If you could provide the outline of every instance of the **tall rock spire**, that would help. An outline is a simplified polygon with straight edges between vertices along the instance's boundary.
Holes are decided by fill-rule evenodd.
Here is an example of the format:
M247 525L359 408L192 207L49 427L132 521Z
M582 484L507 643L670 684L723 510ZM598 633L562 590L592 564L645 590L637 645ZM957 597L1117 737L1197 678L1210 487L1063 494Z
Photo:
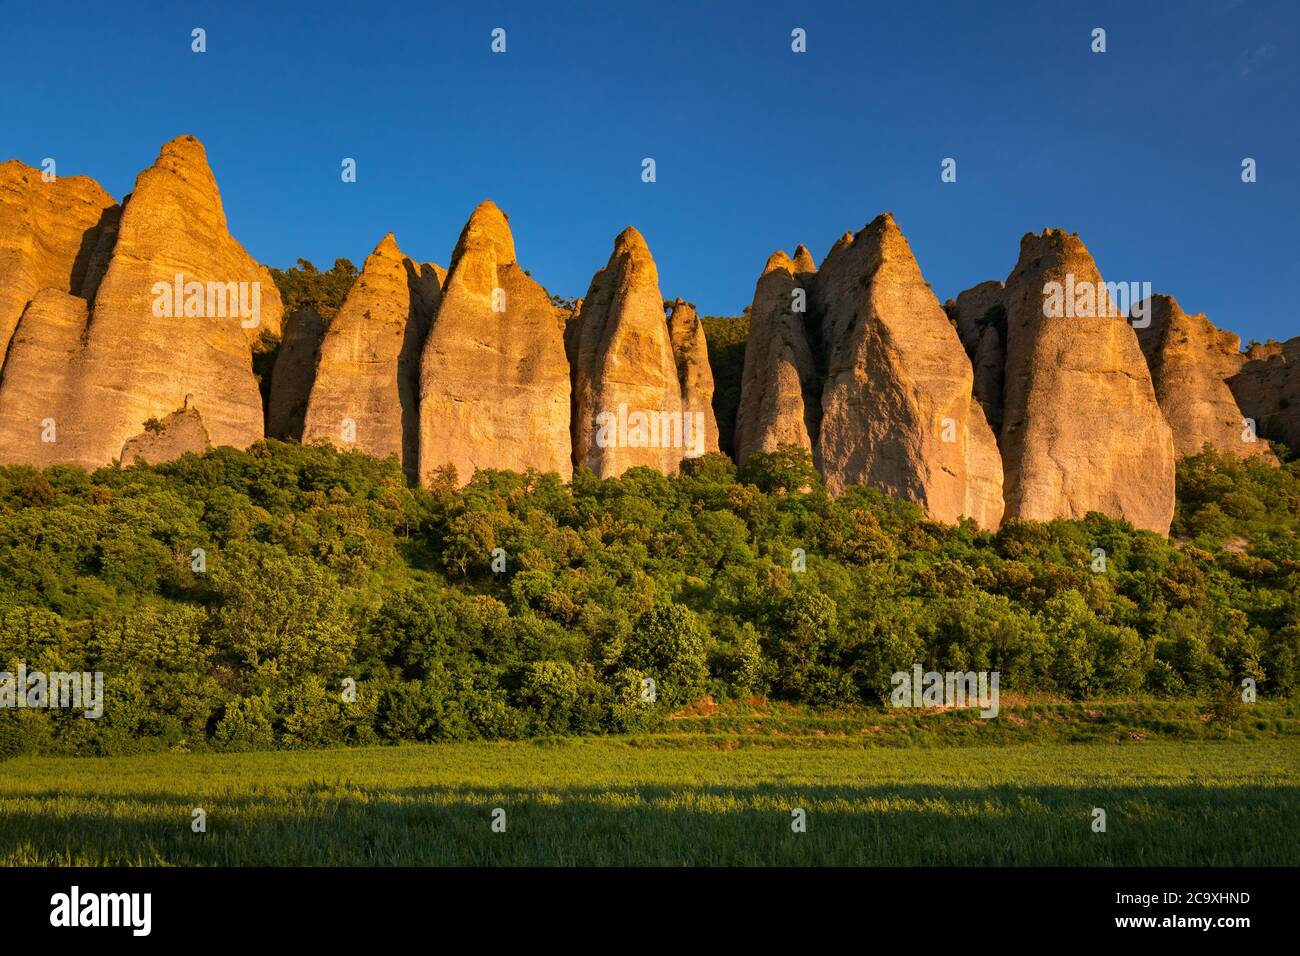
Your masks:
M586 466L601 477L617 476L631 467L646 466L671 474L677 470L683 457L702 451L702 447L689 448L683 424L681 390L655 264L641 233L629 226L617 238L608 264L594 276L577 319L573 382L574 400L572 426L574 456L578 466Z
M390 232L367 258L340 311L329 325L321 342L315 377L307 402L302 439L305 444L322 439L344 448L352 447L378 457L397 455L408 477L415 477L419 448L418 409L419 358L440 293L439 278L434 267L419 265L404 255Z
M1033 519L1082 518L1091 510L1130 521L1134 526L1167 535L1174 510L1174 447L1172 434L1158 405L1148 370L1133 329L1110 300L1096 265L1079 238L1057 229L1023 237L1019 260L1007 283L1007 360L1001 447L1006 475L1005 491L1007 516Z
M690 304L678 299L672 305L668 320L670 339L677 368L683 415L689 416L690 428L702 434L702 453L719 452L718 425L713 407L714 379L709 361L706 334L695 308Z
M141 173L118 223L109 256L103 234L97 238L81 281L81 291L94 291L93 305L77 351L69 356L70 383L44 417L57 422L59 437L51 454L57 461L94 468L121 456L126 441L141 434L150 420L162 419L190 403L214 443L243 447L263 437L262 400L252 371L251 348L264 334L279 335L282 304L268 270L257 264L229 234L217 187L201 144L190 135L165 143L155 164ZM35 422L0 423L0 430L14 430L0 445L30 440L42 431ZM7 359L3 377L10 382L24 378L25 349ZM108 263L96 288L94 262ZM32 322L48 322L49 309L42 309ZM64 305L65 316L76 310Z
M839 240L817 274L814 300L821 315L820 332L826 355L826 379L814 456L833 494L852 484L870 485L920 503L934 519L952 522L967 514L986 528L996 528L1002 516L1001 476L995 439L972 393L973 372L956 332L923 277L903 234L889 214L874 219L860 234Z
M478 468L553 471L568 479L572 469L569 426L570 378L564 343L564 325L546 290L518 266L512 234L505 216L490 200L477 206L463 230L453 255L440 308L422 354L420 379L420 475L426 482L437 469L454 464L460 483L468 482Z
M785 444L811 450L820 418L821 404L818 376L805 325L809 300L809 286L817 271L807 250L800 244L793 262L783 250L773 253L755 287L744 357L740 402L737 415L735 445L737 461L741 464L753 453L774 451Z

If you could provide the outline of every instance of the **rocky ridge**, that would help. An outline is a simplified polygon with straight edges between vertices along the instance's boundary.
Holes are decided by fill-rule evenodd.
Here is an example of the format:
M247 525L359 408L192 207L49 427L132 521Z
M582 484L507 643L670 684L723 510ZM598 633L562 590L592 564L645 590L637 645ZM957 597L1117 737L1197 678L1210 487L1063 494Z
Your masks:
M410 480L432 481L451 466L462 484L483 467L570 475L580 465L606 478L640 465L671 474L685 458L717 451L720 439L705 324L687 301L662 299L657 266L641 233L628 227L581 301L556 300L519 265L508 219L491 201L475 208L445 270L405 256L390 233L375 247L336 316L301 307L283 323L275 282L229 233L220 195L201 143L186 135L167 143L121 204L85 177L50 179L20 162L0 163L0 463L97 467L116 461L156 463L218 445L245 447L265 437L326 442L398 459ZM771 255L754 288L733 438L738 462L790 445L810 451L832 494L862 483L914 501L938 521L969 519L990 530L1007 518L1077 518L1094 510L1164 534L1173 515L1173 462L1205 447L1275 463L1269 440L1300 446L1300 338L1241 351L1239 340L1165 296L1152 297L1146 328L1111 309L1098 268L1078 236L1055 230L1026 235L1009 278L981 283L940 307L894 217L886 214L836 241L819 267L805 246ZM1054 285L1083 296L1067 319L1051 310Z

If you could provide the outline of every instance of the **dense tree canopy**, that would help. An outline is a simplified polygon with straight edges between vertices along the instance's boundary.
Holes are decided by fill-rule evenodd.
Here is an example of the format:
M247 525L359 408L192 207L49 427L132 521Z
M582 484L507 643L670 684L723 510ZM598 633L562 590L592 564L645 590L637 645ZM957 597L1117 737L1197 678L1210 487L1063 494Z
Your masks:
M450 478L427 490L407 487L397 461L268 441L243 452L223 448L154 468L0 468L0 669L102 670L107 703L101 720L26 710L0 711L0 754L39 749L94 753L163 748L228 748L630 731L700 697L768 696L815 705L883 702L895 670L999 670L1003 688L1082 697L1144 693L1185 696L1253 676L1262 695L1294 696L1300 680L1300 464L1271 468L1204 453L1180 465L1178 512L1170 541L1095 514L1081 521L1009 522L996 534L928 522L916 506L861 487L830 499L805 454L791 450L752 457L740 472L721 454L686 462L678 477L636 468L617 480L485 471L461 489Z

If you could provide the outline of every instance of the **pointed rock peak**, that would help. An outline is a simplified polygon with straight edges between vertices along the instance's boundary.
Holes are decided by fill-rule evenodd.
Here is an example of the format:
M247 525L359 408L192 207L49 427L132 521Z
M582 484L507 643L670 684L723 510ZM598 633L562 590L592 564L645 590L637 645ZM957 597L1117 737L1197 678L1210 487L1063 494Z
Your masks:
M489 249L493 252L498 267L516 263L515 248L507 217L491 200L485 200L475 208L461 234L452 258L453 264L468 250Z
M695 308L689 303L679 298L670 303L671 309L669 320L671 325L676 326L685 323L698 323L698 315Z
M634 226L628 226L618 236L615 241L614 250L615 254L624 253L629 254L633 259L651 258L651 254L642 234Z
M784 270L791 273L795 272L795 264L785 252L784 250L777 250L768 259L762 274L765 275L775 270Z
M800 243L796 247L793 263L793 271L797 273L807 273L816 271L816 265L811 253L804 245Z
M1139 304L1138 308L1145 310L1144 314L1151 318L1151 324L1155 326L1162 326L1167 323L1172 322L1176 323L1181 319L1199 319L1216 332L1221 331L1212 325L1203 313L1187 313L1173 296L1157 293L1152 295L1146 303Z
M845 248L852 246L856 238L852 232L846 231L833 245L826 258L829 259L835 254Z
M389 231L375 248L371 254L372 257L377 256L388 258L405 258L400 248L396 242L394 234Z
M139 174L132 194L126 198L135 200L131 207L136 215L151 216L158 212L152 206L161 200L167 203L183 202L213 215L212 223L218 230L226 230L227 226L219 189L202 144L194 136L187 135L171 140L163 145L154 164ZM184 194L184 200L179 199L178 191ZM171 200L162 200L163 196L171 196ZM149 211L140 213L141 207ZM124 200L124 217L127 208Z
M899 262L910 268L915 268L919 273L919 266L905 236L891 213L883 213L872 221L856 238L857 243L867 243L861 247L870 254L879 254L882 259Z
M197 138L187 134L175 138L162 146L154 166L172 169L188 168L199 169L212 176L205 148Z
M887 242L896 237L901 238L903 234L892 213L886 212L879 215L869 223L857 238L861 238L863 234L875 236L880 236L882 240Z

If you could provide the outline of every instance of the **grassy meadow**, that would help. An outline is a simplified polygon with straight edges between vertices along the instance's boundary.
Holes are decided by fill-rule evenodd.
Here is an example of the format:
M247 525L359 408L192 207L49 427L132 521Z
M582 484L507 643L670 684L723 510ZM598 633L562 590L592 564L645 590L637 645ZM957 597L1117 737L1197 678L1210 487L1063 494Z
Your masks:
M1000 720L981 722L967 714L809 714L779 706L681 714L653 732L636 736L391 746L282 752L165 754L94 758L16 757L0 764L0 863L7 865L1124 865L1300 865L1300 744L1291 705L1262 705L1253 722L1220 729L1178 705L1121 706L1044 704L1010 707ZM1092 832L1092 810L1106 809L1106 833ZM206 812L207 832L192 832L192 811ZM795 808L806 811L806 832L791 831ZM505 832L492 830L493 809L505 809Z

